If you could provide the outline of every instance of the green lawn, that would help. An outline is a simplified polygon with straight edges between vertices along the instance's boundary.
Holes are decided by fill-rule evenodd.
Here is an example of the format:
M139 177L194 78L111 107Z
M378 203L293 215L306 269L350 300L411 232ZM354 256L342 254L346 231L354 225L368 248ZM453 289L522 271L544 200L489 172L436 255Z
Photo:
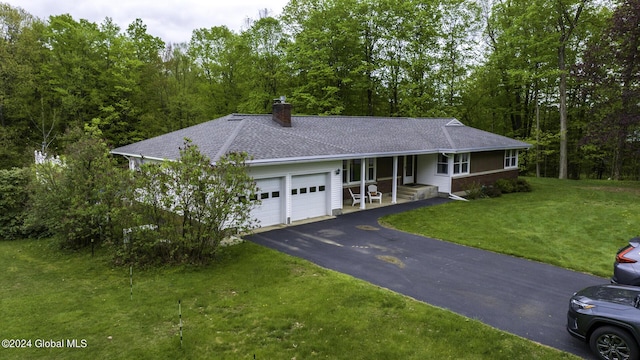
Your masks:
M568 359L572 356L497 330L483 324L292 257L246 242L224 249L217 264L202 268L184 267L133 271L133 300L130 299L129 269L111 267L102 249L93 259L89 252L61 253L50 240L0 241L0 306L2 316L1 339L30 339L30 348L0 349L1 359L255 359L334 359ZM75 339L82 345L86 340L86 348L37 348L43 340L65 341ZM179 333L178 300L182 300L183 342L181 347Z
M589 181L525 178L534 187L531 193L506 194L497 198L475 200L467 202L457 201L440 206L423 208L406 213L387 216L380 221L384 224L405 231L484 249L531 259L608 278L612 274L615 252L632 237L640 235L640 182Z

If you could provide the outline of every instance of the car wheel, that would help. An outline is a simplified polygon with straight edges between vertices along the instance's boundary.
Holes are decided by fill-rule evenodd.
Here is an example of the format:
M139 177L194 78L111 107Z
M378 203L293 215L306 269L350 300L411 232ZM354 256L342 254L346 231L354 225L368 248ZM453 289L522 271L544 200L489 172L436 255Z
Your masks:
M603 326L594 331L590 338L590 345L591 349L600 359L607 360L640 360L639 348L634 338L626 331L617 327L607 326Z

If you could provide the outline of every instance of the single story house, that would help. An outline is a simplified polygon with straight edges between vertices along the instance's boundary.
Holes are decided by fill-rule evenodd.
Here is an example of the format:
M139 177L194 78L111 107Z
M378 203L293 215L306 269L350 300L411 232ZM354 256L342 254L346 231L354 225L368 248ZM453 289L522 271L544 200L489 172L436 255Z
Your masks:
M519 151L531 147L527 143L466 126L454 118L413 118L326 116L291 116L292 105L282 100L273 103L273 114L263 115L234 114L114 149L110 153L125 156L129 161L130 167L134 168L147 161L177 160L185 138L190 138L213 163L227 152L246 152L254 158L248 162L250 174L256 181L262 204L253 211L263 226L282 224L313 217L342 214L344 200L351 197L348 189L357 194L366 194L366 185L375 184L392 203L396 203L399 187L415 184L432 185L440 195L462 194L472 184L490 184L501 178L517 178ZM358 205L364 209L368 204L364 200Z

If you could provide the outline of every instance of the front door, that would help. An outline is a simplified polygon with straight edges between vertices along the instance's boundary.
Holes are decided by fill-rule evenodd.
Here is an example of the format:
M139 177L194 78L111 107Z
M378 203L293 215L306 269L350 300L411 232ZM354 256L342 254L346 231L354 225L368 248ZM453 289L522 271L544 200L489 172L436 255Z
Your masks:
M408 155L404 157L403 183L404 184L411 184L415 183L416 156L412 155Z

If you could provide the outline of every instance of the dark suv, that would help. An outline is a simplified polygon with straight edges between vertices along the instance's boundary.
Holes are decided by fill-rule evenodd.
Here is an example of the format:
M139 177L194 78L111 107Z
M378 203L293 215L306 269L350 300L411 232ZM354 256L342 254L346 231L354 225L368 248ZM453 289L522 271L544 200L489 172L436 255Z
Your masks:
M640 359L639 341L640 337L640 287L608 284L584 288L576 293L571 297L567 318L567 329L570 334L589 343L590 348L600 359L611 360L629 359L634 360Z
M611 281L613 283L640 286L640 237L632 238L626 246L619 249L616 255L614 265L614 272Z

